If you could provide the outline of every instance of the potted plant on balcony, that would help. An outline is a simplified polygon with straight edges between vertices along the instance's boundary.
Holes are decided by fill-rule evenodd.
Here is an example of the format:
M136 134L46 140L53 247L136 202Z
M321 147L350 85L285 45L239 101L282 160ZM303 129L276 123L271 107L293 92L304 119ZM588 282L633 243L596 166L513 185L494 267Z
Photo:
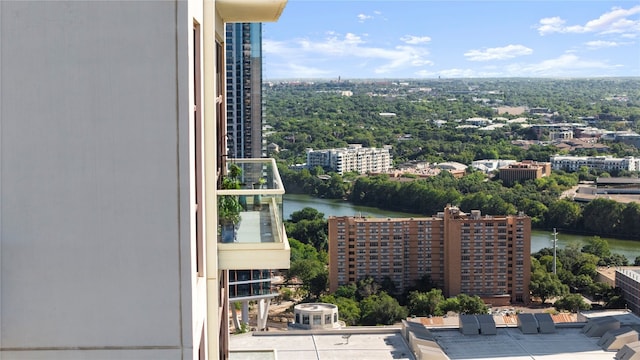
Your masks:
M254 197L253 202L254 210L261 210L262 206L261 199L262 195L257 193ZM253 188L256 189L262 189L264 184L266 183L266 179L265 179L261 177L253 184Z
M218 216L221 232L222 242L232 242L236 241L237 228L241 219L240 213L243 209L243 208L237 195L222 195L218 200ZM231 164L229 168L228 175L221 181L221 189L229 190L240 189L240 177L243 170L236 164Z

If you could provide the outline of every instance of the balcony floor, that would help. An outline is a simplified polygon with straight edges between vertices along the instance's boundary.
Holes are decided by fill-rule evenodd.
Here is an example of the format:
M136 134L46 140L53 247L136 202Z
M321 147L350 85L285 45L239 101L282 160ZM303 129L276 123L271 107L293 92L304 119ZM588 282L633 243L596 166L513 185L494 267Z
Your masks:
M268 206L264 206L263 210L257 211L245 211L241 212L241 219L237 232L236 242L241 243L249 243L274 242L272 231L272 227L270 214Z

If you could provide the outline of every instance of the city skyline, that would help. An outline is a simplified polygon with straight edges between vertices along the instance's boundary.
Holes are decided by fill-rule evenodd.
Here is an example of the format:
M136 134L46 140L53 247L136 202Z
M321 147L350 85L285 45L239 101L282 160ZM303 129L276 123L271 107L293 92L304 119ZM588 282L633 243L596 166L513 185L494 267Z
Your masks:
M640 76L640 4L636 1L478 1L339 1L289 0L279 22L265 25L263 37L264 65L264 79L319 79L418 78L502 77L585 77Z

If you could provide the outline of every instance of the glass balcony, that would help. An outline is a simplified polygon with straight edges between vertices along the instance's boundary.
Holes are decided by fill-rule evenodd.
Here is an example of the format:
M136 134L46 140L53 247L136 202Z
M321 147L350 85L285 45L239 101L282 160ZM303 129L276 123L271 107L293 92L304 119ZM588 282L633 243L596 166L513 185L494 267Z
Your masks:
M274 159L229 159L229 166L238 166L241 172L237 179L240 189L221 189L217 190L218 202L218 245L219 265L220 269L249 269L253 268L284 269L289 267L289 245L284 228L283 219L283 201L284 189Z

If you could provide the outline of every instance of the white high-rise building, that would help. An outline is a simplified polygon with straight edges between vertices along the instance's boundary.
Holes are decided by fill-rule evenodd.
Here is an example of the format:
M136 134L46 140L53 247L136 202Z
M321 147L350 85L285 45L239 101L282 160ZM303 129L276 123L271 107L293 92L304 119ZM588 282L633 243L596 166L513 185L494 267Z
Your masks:
M224 23L277 21L287 0L77 1L73 0L37 1L0 1L0 357L4 359L228 359L227 270L253 268L279 269L289 267L289 247L282 223L281 200L283 192L274 159L264 159L259 166L266 181L264 189L248 190L262 202L261 210L243 212L235 243L222 243L219 236L218 205L220 196L241 196L241 190L218 190L219 177L226 172L224 53ZM270 223L261 222L261 215L269 216Z

